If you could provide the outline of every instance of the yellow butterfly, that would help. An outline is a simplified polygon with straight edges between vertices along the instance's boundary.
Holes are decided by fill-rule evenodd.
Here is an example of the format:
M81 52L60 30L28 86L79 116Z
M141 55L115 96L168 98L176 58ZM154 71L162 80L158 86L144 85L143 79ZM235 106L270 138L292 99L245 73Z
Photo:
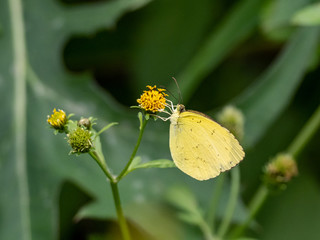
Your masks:
M245 156L243 149L235 137L225 128L214 121L208 116L199 112L189 110L188 112L183 105L179 103L175 109L171 106L172 113L170 117L170 149L172 158L177 167L185 173L198 180L206 180L218 176L220 173L230 169L239 163Z

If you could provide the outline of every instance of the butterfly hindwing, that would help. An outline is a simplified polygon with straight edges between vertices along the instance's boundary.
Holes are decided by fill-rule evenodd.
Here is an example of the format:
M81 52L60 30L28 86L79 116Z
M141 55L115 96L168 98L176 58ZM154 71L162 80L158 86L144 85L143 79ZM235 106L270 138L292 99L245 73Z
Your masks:
M244 155L242 148L236 139L230 132L208 117L200 113L192 111L185 111L179 114L176 124L171 124L170 129L170 148L173 159L178 168L187 174L199 180L204 180L215 177L224 171L228 170L237 164L243 159Z

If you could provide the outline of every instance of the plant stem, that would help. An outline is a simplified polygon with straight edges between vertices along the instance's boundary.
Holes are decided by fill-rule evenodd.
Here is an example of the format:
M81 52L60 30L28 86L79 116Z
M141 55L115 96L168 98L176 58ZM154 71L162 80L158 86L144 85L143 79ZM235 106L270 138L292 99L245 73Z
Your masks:
M111 182L115 182L115 179L110 172L106 165L104 161L102 161L102 159L97 152L93 151L90 151L89 154L98 164L106 176L110 181Z
M96 161L104 173L110 181L113 196L117 214L118 220L122 234L124 240L129 240L131 239L129 229L125 218L122 210L119 192L118 187L118 183L125 174L127 170L132 162L136 154L141 142L143 133L148 120L145 117L144 120L141 125L140 130L139 136L135 147L131 155L130 159L123 170L122 171L117 177L112 176L111 172L110 172L105 163L102 159L97 152L93 151L89 152L90 156Z
M232 218L236 205L238 197L240 186L240 172L239 167L236 167L232 169L231 174L231 188L230 195L225 215L221 224L218 231L218 236L221 238L225 235L230 225Z
M118 183L116 182L110 182L114 200L115 205L117 214L118 220L122 234L124 240L129 240L131 239L127 222L124 216L121 205L119 192L118 187Z
M31 222L29 200L30 196L29 192L26 157L26 104L27 100L26 91L26 58L27 60L24 23L23 14L23 8L21 0L8 0L11 27L13 52L13 67L14 97L13 101L14 115L13 117L14 121L14 131L16 170L18 185L20 221L17 225L22 227L16 231L21 231L21 239L30 240L32 239L31 226Z
M226 174L221 174L217 179L216 181L215 188L213 192L213 196L209 208L208 221L208 225L211 226L212 232L213 233L215 233L215 219L219 201L220 200L223 187L225 179Z
M110 181L110 185L112 190L113 197L116 209L118 220L118 221L122 235L124 240L129 240L131 239L128 226L122 210L119 192L118 187L118 182L115 177L113 177L106 165L104 161L102 161L102 157L96 152L92 150L89 154L98 164L106 176Z
M248 226L252 220L256 215L261 208L268 196L269 192L268 188L264 185L261 185L255 195L251 201L249 205L249 213L246 219L243 224L242 224L235 229L234 230L231 234L231 239L233 239L239 237Z
M310 140L317 131L320 126L320 105L316 110L290 145L287 151L295 158L298 156L305 146ZM252 220L256 215L266 200L268 196L269 192L268 188L263 183L259 188L249 205L249 214L246 220L232 232L231 237L234 238L239 237L248 226Z
M119 224L122 235L124 240L129 240L131 239L129 230L127 222L124 216L121 204L119 191L118 188L118 183L125 174L132 162L136 154L141 142L144 130L148 120L145 117L142 123L141 123L139 136L137 142L129 160L125 167L120 174L116 177L112 176L112 175L105 162L104 160L103 162L103 157L99 155L96 151L90 151L89 153L92 158L96 161L106 176L110 181L113 197L116 209ZM105 130L111 126L117 123L112 123L107 126L103 129L96 135L98 135Z
M308 142L317 131L317 130L320 126L320 104L318 107L311 117L304 126L300 132L295 138L291 144L288 149L288 152L295 158L297 157Z
M204 219L202 219L202 220L199 224L199 226L202 231L204 235L205 240L215 240L215 239L211 231L210 227Z
M117 177L116 180L117 182L121 180L121 179L125 174L132 162L136 154L141 142L144 130L146 125L148 121L145 117L141 125L140 130L139 136L137 142L133 151L131 155L130 159L123 170L122 171Z

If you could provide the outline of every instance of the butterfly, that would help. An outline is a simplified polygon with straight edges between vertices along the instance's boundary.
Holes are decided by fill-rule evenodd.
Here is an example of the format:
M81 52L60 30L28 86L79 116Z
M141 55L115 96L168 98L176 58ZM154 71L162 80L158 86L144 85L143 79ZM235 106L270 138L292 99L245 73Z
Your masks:
M176 166L182 171L188 175L198 180L206 180L218 176L220 173L230 169L238 164L245 156L243 149L236 138L227 129L223 127L206 115L196 111L186 110L184 105L179 104L175 107L171 107L172 114L169 118L171 123L170 126L170 137L169 141L171 156Z

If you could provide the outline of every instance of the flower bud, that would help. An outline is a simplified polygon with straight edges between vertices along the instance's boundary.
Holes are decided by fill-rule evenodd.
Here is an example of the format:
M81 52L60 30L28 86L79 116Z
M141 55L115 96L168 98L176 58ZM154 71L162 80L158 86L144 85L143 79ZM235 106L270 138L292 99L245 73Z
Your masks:
M48 114L47 119L47 121L50 125L53 128L61 132L63 132L68 119L65 112L62 110L58 109L58 112L54 107L53 113L50 117Z
M80 127L82 127L88 130L90 130L91 126L91 122L90 119L86 118L81 118L78 122L78 124L76 124Z
M71 153L84 153L89 152L93 145L92 143L91 136L91 132L83 128L78 126L76 129L67 134L68 139L68 143L69 143L73 150L72 149Z
M284 190L287 186L288 182L290 182L292 178L298 174L298 170L296 162L290 154L286 154L283 153L279 154L275 157L266 165L264 179L267 185L272 188L276 190Z
M244 117L241 111L237 108L233 106L225 106L220 113L217 118L219 123L223 125L226 128L239 140L243 139L244 131Z

